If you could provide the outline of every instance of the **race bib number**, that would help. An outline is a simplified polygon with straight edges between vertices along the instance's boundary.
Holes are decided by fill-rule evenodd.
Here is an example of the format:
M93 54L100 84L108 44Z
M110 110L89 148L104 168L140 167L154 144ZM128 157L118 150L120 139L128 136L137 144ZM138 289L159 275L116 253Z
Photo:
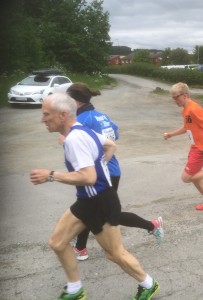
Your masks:
M187 130L187 132L189 139L190 142L193 146L195 144L193 136L191 130Z
M113 129L111 128L106 128L102 130L102 134L109 139L113 141L115 141L115 134Z

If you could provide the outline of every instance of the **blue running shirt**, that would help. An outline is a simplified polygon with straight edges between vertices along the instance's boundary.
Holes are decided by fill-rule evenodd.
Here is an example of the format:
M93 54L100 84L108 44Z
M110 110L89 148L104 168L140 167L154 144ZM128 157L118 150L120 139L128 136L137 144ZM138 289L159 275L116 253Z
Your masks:
M91 111L85 111L81 113L77 116L77 121L98 133L99 133L110 139L114 141L118 139L119 137L118 130L118 126L110 120L110 119L106 114L98 112L99 111L93 110L89 110ZM109 162L108 161L108 165L109 171L111 176L120 176L121 174L119 164L114 154L113 156Z

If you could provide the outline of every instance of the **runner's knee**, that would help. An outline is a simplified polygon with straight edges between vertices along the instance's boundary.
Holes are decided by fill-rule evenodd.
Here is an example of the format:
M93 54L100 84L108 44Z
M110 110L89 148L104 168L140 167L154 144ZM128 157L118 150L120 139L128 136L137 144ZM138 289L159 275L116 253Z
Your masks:
M105 255L107 259L115 263L120 263L122 261L124 253L125 253L125 249L123 249L117 250L119 249L112 251L105 251Z
M113 261L114 261L113 256L113 255L106 251L105 252L105 256L108 260Z
M51 247L54 252L59 252L63 251L66 247L66 245L63 245L65 244L61 242L52 236L51 236L48 242L49 246Z
M182 181L185 183L190 183L191 181L192 176L188 174L184 173L183 173L181 177Z

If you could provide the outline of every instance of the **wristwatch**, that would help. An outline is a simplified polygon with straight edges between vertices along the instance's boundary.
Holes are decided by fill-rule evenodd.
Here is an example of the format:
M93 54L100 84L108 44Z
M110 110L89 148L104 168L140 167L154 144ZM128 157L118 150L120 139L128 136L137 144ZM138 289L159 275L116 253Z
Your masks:
M54 172L56 171L51 171L47 179L48 182L53 182L54 180Z

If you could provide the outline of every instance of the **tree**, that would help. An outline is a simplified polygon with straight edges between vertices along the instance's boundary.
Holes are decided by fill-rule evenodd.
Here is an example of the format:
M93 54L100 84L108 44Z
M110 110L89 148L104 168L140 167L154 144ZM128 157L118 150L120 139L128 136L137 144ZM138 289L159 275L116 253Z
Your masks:
M136 50L133 56L133 62L151 63L150 52L149 50L145 49L140 49Z
M1 54L0 59L0 73L11 72L17 69L25 70L39 63L41 59L41 49L40 40L35 33L35 28L34 24L33 19L29 17L26 13L24 9L24 0L13 1L2 2L0 21L1 30L0 35L1 43L0 50Z
M166 65L170 65L171 63L170 56L171 58L171 48L167 48L163 51L162 56L161 65L165 66Z
M177 48L177 49L172 50L170 54L170 58L172 66L173 65L181 65L190 64L190 57L187 51L181 48Z
M127 55L132 53L132 51L130 47L124 46L111 46L110 51L110 53L108 54L113 55Z
M5 29L0 32L1 43L0 74L7 71L11 72L16 69L29 70L33 68L48 67L58 64L64 65L68 70L72 70L76 72L88 72L101 71L106 64L109 53L110 44L109 31L109 13L103 11L103 0L93 0L90 4L85 0L20 0L8 0L4 6L4 12L1 11L0 26Z
M194 58L194 63L201 64L203 64L203 45L199 46L200 45L196 45L193 52Z
M110 47L110 38L108 33L110 28L109 21L109 16L108 12L103 12L102 3L103 5L103 0L94 0L90 5L85 7L83 11L83 15L81 18L83 22L81 24L81 30L82 44L79 40L78 46L79 50L77 61L80 57L80 60L77 65L79 71L86 71L89 73L96 71L101 71L105 65L107 65L109 49ZM83 50L85 45L85 51Z
M171 48L167 48L163 51L162 58L162 65L187 65L191 63L191 58L187 51L181 48L177 48L173 50Z

